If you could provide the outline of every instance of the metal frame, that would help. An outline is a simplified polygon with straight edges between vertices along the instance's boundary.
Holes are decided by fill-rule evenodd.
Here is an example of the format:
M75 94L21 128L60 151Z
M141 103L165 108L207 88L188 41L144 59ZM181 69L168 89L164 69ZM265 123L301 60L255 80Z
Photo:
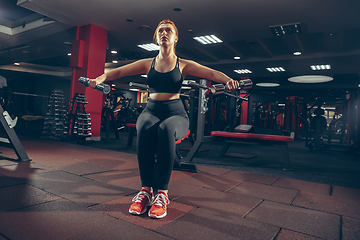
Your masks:
M7 122L4 117L4 111L1 105L0 106L0 120L3 127L6 133L7 137L8 138L0 138L0 145L11 148L14 150L18 158L17 161L23 162L27 161L31 161L21 143L18 137L13 128L10 128Z

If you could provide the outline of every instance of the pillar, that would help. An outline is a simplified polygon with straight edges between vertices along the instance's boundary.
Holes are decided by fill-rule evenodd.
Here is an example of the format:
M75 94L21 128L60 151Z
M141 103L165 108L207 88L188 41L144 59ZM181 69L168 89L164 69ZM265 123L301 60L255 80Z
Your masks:
M86 88L78 83L79 77L95 78L104 73L105 63L106 58L107 38L108 31L93 24L89 24L81 27L77 27L75 40L72 44L70 67L73 67L70 93L70 97L73 97L75 93L82 93L86 96L88 103L86 106L86 112L90 113L91 123L92 140L100 140L101 118L101 112L103 105L103 94L91 88Z

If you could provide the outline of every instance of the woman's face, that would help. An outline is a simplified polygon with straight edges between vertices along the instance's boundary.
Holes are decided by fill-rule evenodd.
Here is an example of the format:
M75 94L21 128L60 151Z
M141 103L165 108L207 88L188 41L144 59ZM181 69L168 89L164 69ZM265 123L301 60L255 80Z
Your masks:
M158 29L157 34L157 42L159 46L170 46L176 44L176 43L178 40L174 27L170 24L161 24Z

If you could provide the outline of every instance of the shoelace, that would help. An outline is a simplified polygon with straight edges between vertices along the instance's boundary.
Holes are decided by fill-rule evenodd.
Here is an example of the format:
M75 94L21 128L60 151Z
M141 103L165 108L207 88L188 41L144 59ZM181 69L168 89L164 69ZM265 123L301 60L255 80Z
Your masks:
M164 207L166 203L167 204L170 204L170 201L166 195L162 193L157 193L159 194L156 194L152 201L152 204L155 205L162 207Z
M134 202L142 202L145 196L146 197L147 197L149 202L151 201L151 197L150 194L144 191L140 191L132 200Z

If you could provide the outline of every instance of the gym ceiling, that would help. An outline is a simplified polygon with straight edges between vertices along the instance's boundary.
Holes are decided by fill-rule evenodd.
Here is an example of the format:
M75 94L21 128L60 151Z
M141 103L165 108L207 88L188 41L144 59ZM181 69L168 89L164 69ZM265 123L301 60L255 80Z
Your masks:
M71 78L70 58L67 54L71 52L71 43L75 38L75 27L93 23L109 31L106 69L110 69L141 58L154 57L157 53L144 50L136 45L151 43L154 31L159 21L167 18L174 21L179 31L179 41L176 50L179 57L190 59L223 72L235 79L250 78L256 83L277 83L281 85L274 88L253 86L252 92L275 92L281 95L301 95L305 97L316 91L330 96L335 92L352 91L360 86L360 0L340 0L214 0L98 0L0 0L0 69L35 73ZM288 78L303 75L323 75L333 77L333 81L325 83L312 83L304 84L289 82ZM215 35L223 41L222 43L203 45L192 38L205 35ZM140 75L115 81L118 86L126 89L128 81L146 82ZM330 65L330 69L312 70L311 66ZM271 72L266 68L282 67L285 71ZM239 74L233 71L246 69L252 73ZM111 50L116 50L118 54L112 54ZM293 54L301 51L301 55Z

